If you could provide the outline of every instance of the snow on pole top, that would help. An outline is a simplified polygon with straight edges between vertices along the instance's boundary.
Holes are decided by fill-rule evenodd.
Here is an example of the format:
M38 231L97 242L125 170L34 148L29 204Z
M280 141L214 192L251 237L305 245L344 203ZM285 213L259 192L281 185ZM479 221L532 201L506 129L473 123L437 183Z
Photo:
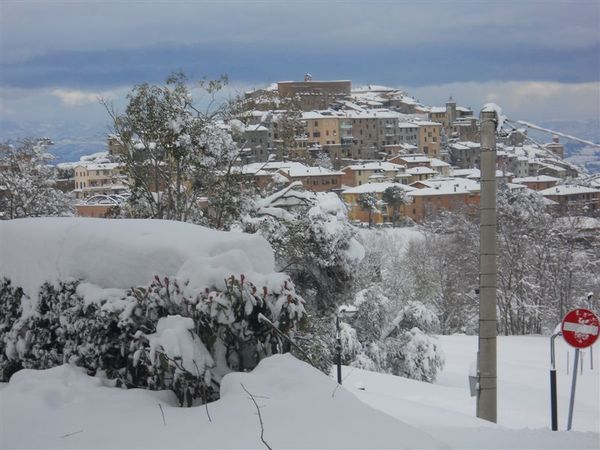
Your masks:
M30 298L34 299L44 282L78 280L101 289L115 288L122 289L138 286L147 286L155 276L174 276L183 281L189 280L188 290L196 291L206 288L224 288L224 278L244 274L250 282L270 286L282 285L286 275L274 273L274 257L272 249L265 239L257 235L219 231L192 224L162 220L133 220L85 218L31 218L0 222L0 278L7 277L14 286L20 286Z
M487 103L482 107L481 112L495 112L498 121L496 129L498 132L501 129L506 119L506 116L502 114L502 108L498 105L494 103Z

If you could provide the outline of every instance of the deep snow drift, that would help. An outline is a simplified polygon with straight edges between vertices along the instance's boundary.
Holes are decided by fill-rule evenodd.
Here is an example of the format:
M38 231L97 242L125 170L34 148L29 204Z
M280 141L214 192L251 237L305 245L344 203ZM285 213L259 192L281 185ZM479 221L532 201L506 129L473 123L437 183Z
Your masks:
M573 432L549 431L547 337L499 337L499 426L477 419L474 412L475 399L469 396L467 377L477 343L475 336L441 336L440 340L448 361L436 385L344 367L344 386L337 389L335 381L287 354L264 359L252 373L231 373L224 378L221 399L208 405L209 422L206 407L178 408L171 392L129 391L104 386L101 379L88 377L78 368L63 366L44 371L21 371L14 375L9 384L0 385L0 448L265 448L260 441L260 426L255 406L240 384L254 395L261 408L265 440L274 448L405 448L508 449L600 449L598 391L599 371L597 363L593 371L585 363L583 376L579 377ZM564 431L569 383L566 373L566 346L559 342L559 427ZM159 403L164 411L164 425Z
M34 300L42 283L78 279L83 281L78 292L90 300L108 295L118 296L118 292L103 289L125 289L137 286L147 286L155 275L173 277L191 282L186 288L195 291L209 287L224 289L224 279L232 275L244 274L248 280L259 286L280 286L287 277L274 272L274 254L269 244L262 236L213 230L201 226L172 221L152 220L122 220L74 218L35 218L0 222L0 277L5 276L11 280L13 285L23 287L26 294Z
M179 408L172 393L143 391L136 389L127 391L104 386L102 380L86 376L81 369L66 365L43 371L24 370L15 374L8 385L0 391L2 433L1 446L7 448L265 448L260 439L261 428L255 405L244 389L252 394L259 406L264 426L264 439L274 448L448 448L425 432L403 423L366 405L344 389L336 389L336 382L310 366L289 355L277 355L263 360L252 373L231 373L224 378L221 389L221 399L206 406Z

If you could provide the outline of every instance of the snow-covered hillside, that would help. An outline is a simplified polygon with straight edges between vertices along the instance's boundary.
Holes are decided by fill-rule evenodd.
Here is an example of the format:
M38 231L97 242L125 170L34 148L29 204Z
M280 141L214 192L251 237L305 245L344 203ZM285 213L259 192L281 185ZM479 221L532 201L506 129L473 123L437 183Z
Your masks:
M231 373L223 381L221 399L206 406L178 408L172 393L110 388L102 379L89 377L75 367L63 366L44 371L21 371L14 375L9 384L0 385L1 420L0 447L7 448L265 448L260 439L260 424L255 405L244 389L253 395L260 409L265 441L273 448L421 448L554 449L599 448L598 417L598 363L591 372L587 353L583 374L579 379L573 431L550 432L548 401L548 339L544 337L500 337L499 345L499 426L474 418L474 398L469 397L467 376L476 348L476 336L448 336L439 338L446 353L446 366L436 385L344 367L344 387L337 389L335 381L287 354L264 359L252 373ZM564 430L568 393L568 380L565 373L567 345L558 342L560 430Z

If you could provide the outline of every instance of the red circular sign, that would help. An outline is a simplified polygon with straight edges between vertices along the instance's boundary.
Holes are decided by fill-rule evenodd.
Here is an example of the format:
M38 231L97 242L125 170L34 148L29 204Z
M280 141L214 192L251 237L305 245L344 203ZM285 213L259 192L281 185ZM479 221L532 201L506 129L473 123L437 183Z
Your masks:
M576 348L585 348L591 346L598 338L600 330L600 321L594 313L586 309L575 309L566 314L562 322L561 330L564 338L568 344Z

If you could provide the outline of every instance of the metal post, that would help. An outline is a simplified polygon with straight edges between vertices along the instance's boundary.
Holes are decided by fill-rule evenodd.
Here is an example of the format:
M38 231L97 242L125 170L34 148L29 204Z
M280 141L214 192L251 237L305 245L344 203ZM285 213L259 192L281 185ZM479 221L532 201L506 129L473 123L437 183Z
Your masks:
M592 372L594 368L593 365L593 346L590 346L590 369Z
M567 362L566 367L567 369L566 374L569 375L570 358L570 353L567 349Z
M568 418L568 423L567 430L571 430L572 426L573 411L575 396L577 377L577 367L579 358L579 354L580 350L576 349L575 351L574 364L570 400Z
M337 361L337 380L338 384L342 385L342 380L341 357L341 342L340 325L339 312L336 318L336 339Z
M559 332L552 335L550 339L551 349L551 359L550 382L551 406L551 424L553 432L558 430L557 402L557 388L556 375L555 352L555 338L562 334Z
M496 132L497 118L495 110L491 108L484 108L481 112L480 120L481 124L481 145L480 168L481 174L480 183L481 187L480 208L480 273L479 277L480 285L479 330L479 365L478 369L479 387L477 402L477 417L497 423L497 329L496 306L497 271L496 204Z

